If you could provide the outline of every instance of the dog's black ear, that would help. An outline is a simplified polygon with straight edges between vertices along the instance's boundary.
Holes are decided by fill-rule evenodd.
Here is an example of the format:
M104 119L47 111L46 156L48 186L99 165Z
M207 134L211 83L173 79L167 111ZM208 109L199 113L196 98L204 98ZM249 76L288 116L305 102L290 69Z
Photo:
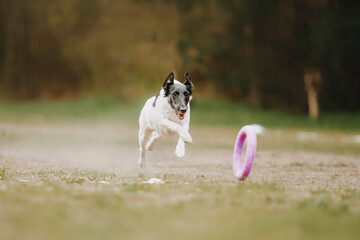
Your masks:
M174 84L174 74L175 73L171 72L170 73L167 77L163 85L163 88L165 92L165 96L168 96L169 95L170 87L170 86Z
M187 89L190 93L191 94L194 89L194 86L191 80L190 76L188 72L186 72L185 75L185 80L184 85L186 85Z

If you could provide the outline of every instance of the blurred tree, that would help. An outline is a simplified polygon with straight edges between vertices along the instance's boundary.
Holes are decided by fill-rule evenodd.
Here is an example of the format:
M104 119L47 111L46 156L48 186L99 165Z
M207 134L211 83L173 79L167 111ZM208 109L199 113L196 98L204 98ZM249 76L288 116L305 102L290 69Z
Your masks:
M79 91L81 80L88 71L82 63L82 59L75 56L65 56L64 51L65 43L73 33L79 29L88 29L94 15L95 5L90 5L95 1L86 1L86 9L84 6L84 0L62 3L62 1L32 0L15 0L11 1L1 0L0 5L1 26L0 29L0 46L1 50L0 55L0 59L2 67L0 70L0 82L3 95L8 96L26 98L54 96L61 96L65 94L74 94ZM86 28L79 28L79 26L84 24L88 24Z
M309 63L320 68L322 71L323 79L321 101L323 107L332 110L360 110L360 61L357 59L360 53L360 2L348 0L340 1L330 0L326 1L324 0L310 1L309 22L309 29L308 46L307 50Z
M319 68L323 76L324 82L321 97L322 107L331 110L360 110L359 86L359 62L356 58L360 50L359 42L360 26L360 4L352 1L320 0L296 1L274 0L263 1L259 0L199 1L178 1L177 3L181 18L181 36L178 47L182 57L184 66L197 74L199 78L213 81L225 96L233 100L247 99L253 103L265 107L273 107L292 108L302 110L306 110L306 99L302 80L305 69L310 68Z
M323 80L319 94L320 108L330 110L360 110L360 62L356 59L360 52L360 2L345 0L297 0L293 1L279 0L201 0L197 1L185 0L126 0L118 1L104 0L0 0L0 90L2 97L26 98L77 96L85 93L110 94L125 100L131 100L156 88L169 72L178 70L176 76L180 81L184 72L189 71L195 80L198 92L212 90L225 98L236 101L244 100L263 107L291 108L297 110L306 111L307 106L303 80L305 69L319 69Z
M174 70L178 60L175 47L177 39L177 16L174 3L160 0L143 1L137 0L109 1L91 0L18 0L12 1L0 0L0 89L2 97L21 98L55 98L81 95L86 93L111 94L124 100L130 100L147 91L149 86L161 83L170 71Z

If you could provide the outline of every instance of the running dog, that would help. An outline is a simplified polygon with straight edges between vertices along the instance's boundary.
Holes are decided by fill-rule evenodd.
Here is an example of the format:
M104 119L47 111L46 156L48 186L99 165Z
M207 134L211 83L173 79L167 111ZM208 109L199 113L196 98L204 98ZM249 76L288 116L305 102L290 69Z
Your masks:
M185 82L181 83L173 78L175 73L171 72L166 79L159 93L147 100L141 112L139 119L139 146L140 155L138 161L140 167L145 167L145 150L152 151L154 143L162 136L170 136L176 134L180 136L176 148L175 153L177 157L183 157L185 154L185 143L192 143L192 138L188 131L189 131L190 114L190 102L192 98L192 94L194 87L190 77L189 73L185 73ZM147 142L149 138L151 139Z

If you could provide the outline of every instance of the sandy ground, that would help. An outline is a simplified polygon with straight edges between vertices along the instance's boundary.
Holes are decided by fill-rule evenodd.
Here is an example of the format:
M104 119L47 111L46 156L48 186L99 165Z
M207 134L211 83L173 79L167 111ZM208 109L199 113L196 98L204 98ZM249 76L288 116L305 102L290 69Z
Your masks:
M110 183L133 182L140 182L153 177L158 177L170 183L177 183L184 184L201 182L230 185L238 183L232 173L232 150L237 132L229 129L195 127L190 131L194 140L193 144L187 146L187 152L184 158L176 158L174 152L177 138L162 138L155 146L154 151L147 154L146 169L140 170L137 165L138 150L137 141L137 128L127 126L92 124L77 125L69 124L12 124L0 123L0 168L5 168L17 173L19 181L41 181L38 173L44 171L63 171L64 175L76 171L96 171L113 174L118 177L112 180L107 179ZM259 145L251 175L246 181L250 183L272 183L287 189L312 190L360 190L360 160L358 156L300 151L286 151L264 150Z

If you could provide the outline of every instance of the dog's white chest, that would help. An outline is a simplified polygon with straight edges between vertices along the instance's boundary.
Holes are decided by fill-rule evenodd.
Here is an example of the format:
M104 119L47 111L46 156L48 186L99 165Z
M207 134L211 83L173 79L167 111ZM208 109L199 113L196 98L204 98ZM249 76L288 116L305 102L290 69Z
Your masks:
M164 117L168 119L173 122L181 125L181 123L182 121L178 118L176 114L172 108L169 108L165 110Z

